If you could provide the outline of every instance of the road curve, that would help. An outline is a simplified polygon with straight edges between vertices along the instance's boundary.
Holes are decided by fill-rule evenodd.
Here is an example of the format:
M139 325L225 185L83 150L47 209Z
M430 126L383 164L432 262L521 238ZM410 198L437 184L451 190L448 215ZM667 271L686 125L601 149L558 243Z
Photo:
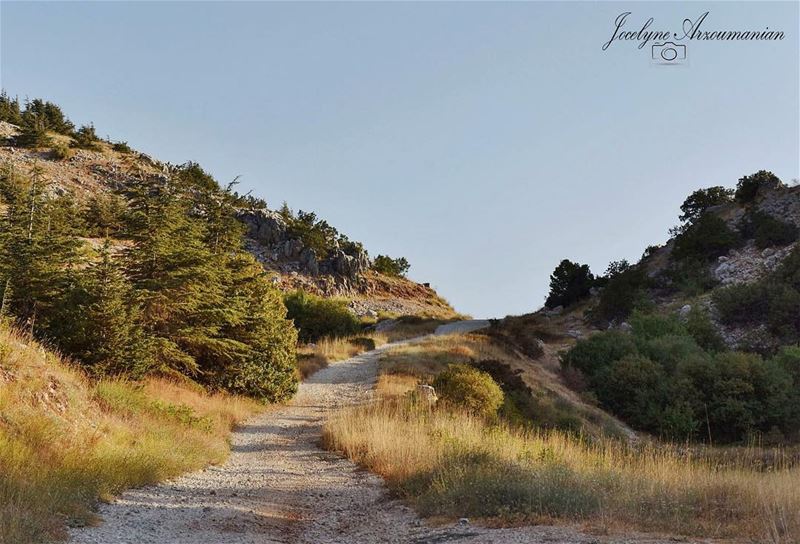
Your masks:
M319 544L438 543L442 542L515 544L530 543L586 543L606 540L560 527L534 527L493 530L465 524L431 527L401 502L392 498L380 478L319 447L323 421L331 410L368 401L372 398L380 354L392 344L320 370L300 386L299 393L291 403L259 415L233 432L230 458L222 465L212 467L160 484L126 492L114 502L101 505L99 513L103 521L99 526L71 530L70 541L74 544ZM477 322L448 330L476 330Z

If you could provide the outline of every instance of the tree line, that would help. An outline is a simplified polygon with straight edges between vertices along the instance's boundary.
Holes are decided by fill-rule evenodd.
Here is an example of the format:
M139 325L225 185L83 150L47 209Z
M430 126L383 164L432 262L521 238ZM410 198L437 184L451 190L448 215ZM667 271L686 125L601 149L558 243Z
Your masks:
M0 171L0 199L5 210L0 219L0 313L85 366L92 374L140 376L150 373L185 376L211 387L251 395L270 402L287 398L296 390L295 363L296 330L287 317L280 293L270 285L260 264L243 247L244 226L236 219L236 198L230 188L222 189L194 163L173 168L170 176L145 176L117 195L98 196L82 204L69 195L57 195L37 166L23 173L6 164ZM97 249L91 249L85 237L97 235L104 230L105 240Z

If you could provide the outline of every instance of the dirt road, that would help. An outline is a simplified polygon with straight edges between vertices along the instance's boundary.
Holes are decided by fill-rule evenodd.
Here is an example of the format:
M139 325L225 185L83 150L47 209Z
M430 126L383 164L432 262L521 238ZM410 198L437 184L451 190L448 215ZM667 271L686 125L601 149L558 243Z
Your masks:
M70 542L81 544L227 544L437 543L446 542L513 544L545 542L584 543L606 541L593 536L580 534L570 529L549 527L491 530L464 523L434 528L430 527L408 508L389 496L380 478L358 468L350 462L319 448L322 424L327 413L336 408L367 401L371 398L380 353L385 347L323 369L301 385L299 393L289 405L260 415L233 433L231 456L225 464L190 474L159 485L127 492L114 503L103 505L99 512L104 521L100 526L73 530Z

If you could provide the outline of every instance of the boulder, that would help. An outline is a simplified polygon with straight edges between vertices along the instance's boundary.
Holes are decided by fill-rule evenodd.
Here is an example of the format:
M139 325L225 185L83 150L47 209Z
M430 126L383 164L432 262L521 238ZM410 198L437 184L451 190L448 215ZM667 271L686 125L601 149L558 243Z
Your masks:
M286 236L286 225L283 219L278 213L266 209L241 211L238 217L247 225L249 237L265 245L270 246L283 241Z
M432 386L420 384L416 386L415 392L417 396L420 400L429 404L435 404L438 400L435 390Z

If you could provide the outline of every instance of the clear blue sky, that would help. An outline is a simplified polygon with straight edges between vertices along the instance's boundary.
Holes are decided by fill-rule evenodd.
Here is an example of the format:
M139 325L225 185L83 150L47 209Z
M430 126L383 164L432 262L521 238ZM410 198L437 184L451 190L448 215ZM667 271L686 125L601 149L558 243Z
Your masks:
M564 257L588 263L596 273L615 259L637 260L647 245L664 241L685 195L698 187L734 184L740 176L767 168L786 181L799 177L798 3L737 2L733 3L164 3L19 3L0 3L0 84L12 94L54 100L78 123L93 121L99 131L169 162L198 161L223 183L241 174L241 184L277 207L285 199L295 209L313 210L375 253L408 257L414 280L430 282L460 310L482 317L528 312L542 305L552 268ZM640 51L634 42L615 42L604 52L601 47L611 36L616 16L630 10L630 30L654 16L654 27L680 31L683 19L709 11L704 30L783 29L784 41L688 43L688 65L651 65L649 45Z

